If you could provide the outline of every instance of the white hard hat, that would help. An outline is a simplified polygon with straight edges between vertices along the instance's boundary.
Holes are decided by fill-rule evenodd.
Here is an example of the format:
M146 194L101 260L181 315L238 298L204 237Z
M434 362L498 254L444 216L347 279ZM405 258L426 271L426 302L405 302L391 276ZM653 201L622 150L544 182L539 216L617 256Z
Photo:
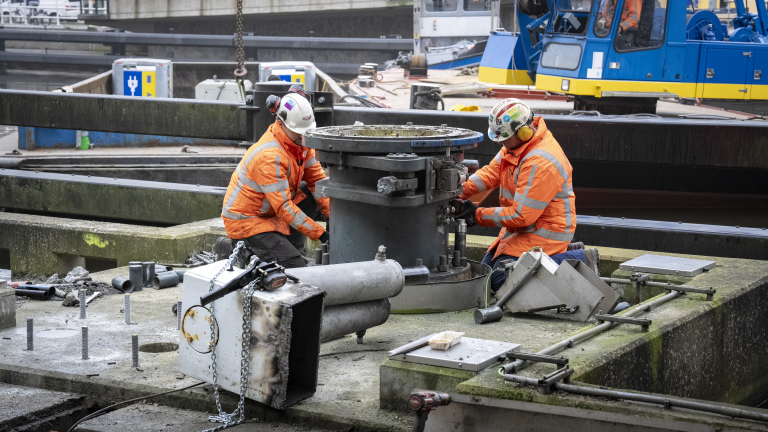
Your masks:
M276 114L278 118L282 121L289 130L298 134L302 135L311 129L317 128L312 107L308 100L300 95L296 94L288 94L281 99Z
M488 135L491 140L498 142L503 141L518 133L521 128L530 124L533 120L533 114L529 107L519 99L513 98L508 98L500 102L493 108L489 117L489 124Z

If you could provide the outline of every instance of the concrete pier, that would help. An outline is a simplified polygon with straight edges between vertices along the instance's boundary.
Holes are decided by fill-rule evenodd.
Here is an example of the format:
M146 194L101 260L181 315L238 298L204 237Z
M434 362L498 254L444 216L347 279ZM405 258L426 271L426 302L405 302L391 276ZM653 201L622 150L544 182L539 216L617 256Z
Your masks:
M386 352L435 330L459 330L472 337L520 343L526 352L534 352L589 328L580 323L548 319L534 315L506 315L501 322L481 326L474 324L471 311L424 315L392 315L386 324L369 330L362 346L351 336L323 344L317 395L282 413L248 401L246 408L249 418L336 429L355 425L356 430L410 430L412 415L403 410L408 393L418 386L467 395L492 405L496 400L511 401L537 428L574 416L602 424L598 429L631 418L646 430L768 430L765 425L721 416L655 408L636 403L614 402L558 394L546 396L504 382L493 367L474 375L448 369L387 360ZM654 320L649 334L630 326L619 326L562 352L576 369L575 382L720 402L737 403L765 388L763 360L768 354L768 332L756 323L768 321L768 262L717 258L717 268L690 281L692 285L711 285L718 289L714 302L706 302L703 295L692 294L673 300L643 316ZM177 352L142 353L141 371L131 367L130 334L138 333L142 343L181 343L171 307L181 296L181 287L145 291L132 297L132 312L136 325L122 326L122 295L106 296L89 305L90 361L80 361L79 331L71 339L37 339L34 352L25 352L23 327L0 331L3 355L0 359L0 382L58 391L101 394L104 399L125 399L194 384L196 380L178 375ZM74 309L61 307L57 302L28 300L21 303L18 311L35 318L36 330L66 328L78 312ZM208 411L214 408L210 386L169 395L156 401L166 407ZM646 252L601 248L602 271ZM92 275L96 280L109 281L114 276L127 274L127 266ZM468 249L478 255L491 238L469 238ZM551 372L551 366L531 366L520 373L535 377ZM224 393L224 406L233 407L237 395Z

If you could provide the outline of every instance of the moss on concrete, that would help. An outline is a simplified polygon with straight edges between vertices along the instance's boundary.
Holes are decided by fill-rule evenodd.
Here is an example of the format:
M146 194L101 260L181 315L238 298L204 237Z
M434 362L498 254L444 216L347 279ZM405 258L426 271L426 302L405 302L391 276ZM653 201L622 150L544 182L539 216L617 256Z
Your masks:
M139 221L144 224L156 224L160 226L179 225L220 216L225 189L206 186L178 185L178 188L161 189L144 187L124 187L120 183L126 181L121 179L100 179L102 183L88 183L89 179L84 176L54 175L63 180L50 180L35 178L24 178L5 175L0 177L0 207L28 211L81 216L122 221Z
M151 227L133 225L7 213L0 213L0 248L9 250L11 258L11 270L15 273L36 273L49 275L59 271L59 262L62 257L73 256L116 260L118 266L123 266L134 260L173 263L183 263L192 252L211 248L210 239L205 239L212 225L216 225L221 218L165 228Z

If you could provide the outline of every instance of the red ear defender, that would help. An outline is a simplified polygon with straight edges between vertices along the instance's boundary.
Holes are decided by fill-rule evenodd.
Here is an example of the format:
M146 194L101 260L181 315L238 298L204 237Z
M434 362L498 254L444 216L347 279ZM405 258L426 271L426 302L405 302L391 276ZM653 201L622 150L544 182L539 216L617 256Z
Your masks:
M267 108L271 113L272 115L276 115L277 108L279 107L281 98L277 96L273 95L271 95L267 98L266 102Z

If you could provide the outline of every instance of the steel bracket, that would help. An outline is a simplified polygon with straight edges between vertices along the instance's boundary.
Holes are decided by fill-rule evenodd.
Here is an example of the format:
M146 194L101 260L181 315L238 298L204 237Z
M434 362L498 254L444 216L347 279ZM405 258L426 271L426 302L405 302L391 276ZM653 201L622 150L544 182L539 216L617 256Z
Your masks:
M650 325L652 325L652 320L638 318L634 318L611 315L595 315L595 319L600 323L606 322L613 322L625 324L630 324L637 325L641 326L643 332L648 332Z

